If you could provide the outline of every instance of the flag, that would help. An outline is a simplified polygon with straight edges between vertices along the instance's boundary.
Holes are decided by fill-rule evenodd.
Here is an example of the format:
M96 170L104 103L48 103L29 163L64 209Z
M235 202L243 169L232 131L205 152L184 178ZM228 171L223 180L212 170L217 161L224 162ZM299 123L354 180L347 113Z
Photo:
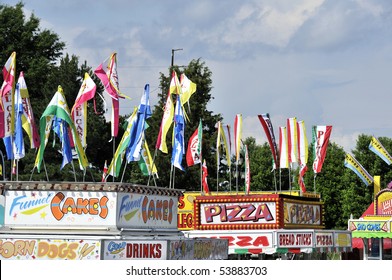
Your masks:
M114 177L118 177L119 174L121 169L122 162L130 141L130 133L133 126L136 125L138 108L136 106L131 116L128 118L128 122L126 130L124 133L120 142L118 145L113 158L109 166L108 170L108 174Z
M196 84L194 83L190 80L188 78L185 74L181 74L181 82L180 80L181 88L181 93L182 91L181 98L181 104L184 106L189 100L192 95L196 92L196 88L197 88Z
M235 118L234 125L234 133L235 151L237 165L240 158L241 141L242 137L242 116L241 114L237 114Z
M301 189L302 193L305 193L306 192L306 188L304 180L304 176L308 168L307 169L307 165L302 165L301 164L300 169L298 180L298 183Z
M103 171L101 182L106 182L106 178L108 170L107 164L107 160L105 160Z
M77 134L75 126L71 118L69 109L64 96L63 91L61 86L58 86L58 89L42 115L40 119L40 138L41 136L40 146L36 158L35 165L37 168L38 172L40 172L44 152L48 137L51 127L54 116L58 119L64 120L70 128L78 157L79 164L80 168L84 170L88 165L88 161L83 149L80 139Z
M277 147L276 143L272 124L270 118L269 113L265 114L258 115L259 120L261 123L267 137L271 151L273 159L273 170L275 170L277 166L278 161L277 156Z
M112 137L116 137L118 133L119 113L119 97L124 98L125 96L120 92L119 88L119 84L117 70L117 55L114 51L109 57L96 68L94 72L101 81L112 100L112 108L111 125L112 123L111 129Z
M206 162L205 158L203 161L202 170L202 182L203 190L205 194L209 194L209 188L207 180L208 175L208 171L206 163Z
M18 80L19 87L20 93L22 99L23 107L22 124L23 128L28 136L30 143L30 148L33 149L38 148L40 144L40 139L33 112L26 83L23 72L20 73Z
M14 131L14 121L15 116L14 107L14 94L15 78L16 58L16 54L17 53L13 52L6 62L4 66L2 71L3 75L3 83L0 90L1 95L0 118L0 137L7 137L13 135Z
M373 136L369 145L369 149L378 156L389 165L392 163L392 157L377 138Z
M85 148L87 145L86 141L87 131L87 103L90 99L94 98L96 90L96 84L92 79L86 71L82 84L80 88L73 107L72 108L71 113L72 119L76 126L78 134L81 140L82 146Z
M54 116L53 120L52 125L53 130L60 140L61 145L61 149L60 153L62 154L63 158L62 163L60 169L63 169L65 165L71 162L72 160L72 150L71 143L68 131L68 126L67 122L62 119L57 117L58 116Z
M164 153L168 153L168 151L166 141L166 137L169 130L173 122L174 112L174 108L170 90L169 90L166 102L164 109L163 115L156 144L156 149L160 150Z
M18 160L24 157L25 155L25 151L23 135L22 121L23 111L23 105L21 96L20 91L19 84L16 85L15 96L15 114L16 118L15 125L15 135L11 137L13 137L13 149L14 159Z
M298 160L300 167L300 169L298 181L299 186L301 187L302 193L306 193L306 188L304 180L305 173L307 172L308 150L308 143L306 135L306 130L304 121L299 121L297 122L297 126L298 134L297 132L298 140Z
M250 163L248 149L247 145L245 145L245 186L246 190L245 193L247 196L250 192Z
M297 131L297 121L295 117L293 117L287 119L287 131L288 151L288 159L289 163L293 163L297 162L298 156Z
M172 76L169 88L169 91L171 94L175 94L182 95L182 88L180 83L178 79L177 73L173 70L172 72ZM184 105L183 103L182 105Z
M155 163L153 166L153 161L150 153L148 145L146 140L144 140L143 143L143 148L141 152L141 157L139 161L138 160L138 164L144 176L155 175L157 178L158 176L157 169Z
M178 95L177 94L177 99L174 118L174 139L173 144L172 157L171 161L172 165L183 171L184 171L184 169L181 164L183 157L184 152L185 154L184 134L185 128L185 122L182 105L181 104L180 96Z
M127 162L134 161L139 161L141 154L144 135L144 131L146 127L146 120L151 116L151 112L149 100L149 84L146 84L144 88L144 93L141 99L140 106L139 104L137 115L136 114L137 119L136 123L132 128L130 134L130 141L129 145L127 149Z
M319 126L313 126L312 132L313 138L313 152L314 156L313 167L314 173L318 173L321 171L323 163L324 162L327 150L328 144L332 129L332 126L328 125L329 126L323 126L317 125Z
M227 166L230 168L231 164L231 157L228 144L227 145L226 135L223 129L222 123L219 120L218 125L217 144L217 161L219 164L220 160L220 154L221 144L221 140L223 140L223 145L225 150Z
M344 166L350 169L355 173L357 174L357 175L366 185L367 186L373 183L374 179L373 178L364 168L351 154L347 153L346 154L345 160L344 162Z
M227 144L230 157L231 155L231 147L232 145L231 140L230 125L226 125L224 126L223 127L224 133L227 140ZM230 169L230 166L229 167Z
M306 133L305 121L298 121L297 124L297 129L298 149L298 161L300 165L306 165L308 160L308 143Z
M187 164L188 166L192 166L196 164L201 163L201 159L202 155L201 156L202 136L202 121L200 120L198 128L196 129L190 138L188 142L187 152L186 157Z
M288 154L288 150L287 135L286 127L279 127L279 165L280 169L285 168L289 168Z

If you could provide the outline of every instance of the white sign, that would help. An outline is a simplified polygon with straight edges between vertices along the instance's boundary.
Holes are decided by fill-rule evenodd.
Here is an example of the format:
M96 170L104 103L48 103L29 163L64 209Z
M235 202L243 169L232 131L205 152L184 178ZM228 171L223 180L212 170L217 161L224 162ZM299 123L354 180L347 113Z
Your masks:
M104 252L103 253L103 259L108 260L137 260L150 259L163 260L167 259L167 241L149 240L105 240L103 243Z

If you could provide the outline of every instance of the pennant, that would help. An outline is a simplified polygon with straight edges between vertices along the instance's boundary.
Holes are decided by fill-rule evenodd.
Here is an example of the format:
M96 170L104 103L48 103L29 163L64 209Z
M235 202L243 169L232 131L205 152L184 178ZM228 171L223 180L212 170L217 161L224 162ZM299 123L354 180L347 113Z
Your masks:
M183 171L184 171L184 169L181 164L182 163L183 155L185 152L184 136L185 126L185 122L183 110L181 103L180 97L181 96L177 95L177 99L174 118L174 139L173 144L172 157L171 161L172 165Z
M224 125L226 126L222 126L224 131L225 136L227 140L228 149L230 157L231 157L231 152L232 152L231 148L232 144L231 140L230 125ZM229 167L230 169L230 166Z
M171 94L175 94L182 95L182 88L180 83L178 79L177 73L173 70L172 72L172 76L169 88L169 91ZM184 105L183 103L182 105Z
M392 157L377 138L373 136L369 145L369 149L378 156L389 165L392 163Z
M277 156L277 147L276 143L272 124L270 118L269 113L265 114L258 115L259 120L263 128L268 140L272 155L273 159L273 170L275 170L277 166L278 161Z
M74 106L72 108L71 113L72 119L76 126L78 134L81 140L81 143L84 148L87 146L86 138L87 134L87 103L90 99L94 98L96 90L96 84L92 79L86 71L83 81L76 98Z
M345 160L344 162L344 166L350 169L355 173L357 174L357 175L365 184L367 186L373 183L374 179L373 178L364 168L351 154L347 153L346 154Z
M1 94L1 96L5 96L8 92L12 91L14 87L15 78L16 58L16 52L13 52L6 62L4 66L2 71L3 77L3 82L2 86L0 90Z
M158 174L157 169L155 163L153 166L153 160L150 153L148 145L146 140L144 140L143 143L143 148L141 153L141 157L139 161L138 160L138 164L144 176L155 175L158 179Z
M241 114L237 114L235 118L234 125L234 136L235 148L236 162L238 165L238 162L240 158L241 143L242 135L242 116Z
M280 152L279 159L279 165L280 169L287 168L289 168L288 152L288 148L287 135L286 127L279 127L279 154Z
M295 117L293 117L287 119L287 131L288 151L288 159L289 163L293 163L297 162L298 157L297 130L297 121Z
M58 119L64 120L71 129L72 137L75 144L75 148L78 156L79 166L83 171L88 165L88 161L83 149L80 139L77 134L75 126L70 115L70 112L63 93L61 86L59 86L57 91L50 102L42 115L40 119L40 134L41 140L39 149L36 158L35 165L37 168L38 172L40 172L44 151L46 146L50 131L53 119L55 117ZM63 134L66 134L65 130Z
M306 165L308 160L308 143L306 133L305 121L298 121L297 123L297 127L298 147L298 161L301 166Z
M141 156L142 146L144 135L144 131L146 127L146 120L151 116L151 112L149 100L149 84L145 84L144 93L141 99L140 106L139 104L137 115L137 119L136 123L132 128L130 134L130 141L129 146L127 149L127 162L134 161L139 161Z
M209 194L210 193L208 184L207 180L208 174L208 170L207 168L206 161L204 158L202 168L202 182L203 190L205 194Z
M136 106L132 114L128 119L128 122L126 130L124 133L120 142L118 145L113 158L109 166L108 170L108 174L114 177L118 177L118 176L120 172L123 159L130 142L130 136L131 130L134 125L136 125L137 119L137 113L138 109Z
M201 162L202 153L201 155L202 137L202 121L200 120L198 128L196 129L190 138L188 144L186 158L187 164L188 166L192 166Z
M324 162L327 150L328 144L332 129L332 126L322 126L318 125L320 126L313 126L312 132L313 138L313 151L314 155L313 168L314 173L318 173L321 171L323 163Z
M248 149L247 145L245 145L245 188L246 188L245 193L247 196L250 192L250 163Z
M112 137L117 137L118 133L119 113L119 98L127 97L119 91L119 84L117 70L117 54L114 52L102 63L96 68L94 72L96 76L100 79L106 91L112 99L112 108L111 125L112 123L111 129Z
M40 144L40 139L31 104L27 87L23 72L20 73L18 80L19 87L20 93L22 99L23 107L22 124L23 128L28 136L30 143L31 150L32 149L38 148Z
M197 88L196 84L194 83L190 80L188 78L185 74L181 74L181 82L180 80L181 88L181 93L182 91L181 98L181 104L184 106L189 100L192 95L196 92L196 88Z
M105 160L103 171L101 182L106 182L106 180L108 169L107 164L107 160Z

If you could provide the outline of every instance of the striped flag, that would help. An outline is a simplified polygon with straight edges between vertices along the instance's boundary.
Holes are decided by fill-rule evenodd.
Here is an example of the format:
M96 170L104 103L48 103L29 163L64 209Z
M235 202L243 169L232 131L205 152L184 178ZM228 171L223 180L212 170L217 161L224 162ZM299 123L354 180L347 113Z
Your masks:
M294 163L298 161L298 145L297 140L298 142L297 131L297 121L296 117L292 117L287 119L287 131L288 151L288 159L289 163Z
M307 170L308 152L308 143L306 135L306 130L304 121L298 121L297 125L298 133L298 159L300 166L300 170L299 174L298 183L301 188L302 192L304 193L306 192L306 188L304 180L304 177Z
M103 171L101 182L106 182L106 180L108 169L107 164L107 160L105 160Z
M202 153L201 155L202 137L202 121L200 120L198 128L196 129L190 138L188 142L187 152L186 157L187 164L188 166L192 166L201 162Z
M373 178L365 169L351 154L347 153L346 154L345 160L344 162L344 166L352 170L353 172L357 174L357 175L365 184L367 186L373 183L374 179Z
M240 158L241 143L242 137L242 116L241 114L237 114L235 118L234 125L234 137L235 149L236 161L238 164L238 162Z
M206 162L205 158L203 161L202 170L202 182L203 190L205 194L209 194L210 193L207 179L208 175L208 171L206 163Z
M378 156L389 165L392 163L392 157L377 138L373 136L369 145L369 149Z
M229 147L227 142L226 135L223 129L223 126L220 120L218 123L217 143L217 161L219 164L220 160L220 153L222 142L220 141L223 141L224 148L225 150L227 166L231 167L231 161Z
M265 114L258 115L258 117L266 135L268 140L272 155L273 159L273 170L275 170L277 166L278 161L277 156L277 147L276 143L272 124L270 118L269 113Z
M287 135L286 127L279 127L279 165L280 169L289 168L288 154L288 150Z
M313 140L313 155L314 153L313 169L314 173L318 173L321 172L322 166L325 159L329 140L331 134L332 128L332 126L328 125L327 126L319 125L317 126L313 126L312 130Z
M11 137L14 131L15 114L14 109L14 94L15 78L16 58L16 54L17 53L13 52L6 62L4 66L2 71L3 77L3 83L0 90L1 103L0 114L0 137ZM11 110L7 110L6 108L11 108Z

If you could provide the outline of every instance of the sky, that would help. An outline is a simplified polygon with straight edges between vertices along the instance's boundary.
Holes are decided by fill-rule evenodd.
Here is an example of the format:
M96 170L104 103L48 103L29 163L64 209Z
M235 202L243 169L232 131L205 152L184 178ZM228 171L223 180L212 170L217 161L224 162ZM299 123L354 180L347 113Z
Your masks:
M280 126L285 126L288 118L294 117L305 122L309 144L311 140L311 128L315 125L333 125L330 141L342 146L347 153L355 148L357 137L361 134L392 138L391 108L392 74L392 0L249 0L245 1L227 0L174 0L156 1L116 0L106 1L54 0L48 1L26 0L24 8L27 16L32 13L41 20L41 28L55 32L66 45L65 53L76 55L94 69L113 52L117 52L118 73L120 90L133 99L120 103L120 115L128 114L139 104L145 84L150 84L150 102L153 107L157 101L160 71L167 76L171 61L172 49L181 49L174 52L174 65L187 66L192 59L201 59L212 72L212 98L207 109L223 116L223 123L234 127L235 114L243 114L243 138L254 137L259 145L267 141L257 115L269 113L277 141ZM0 0L1 4L15 5L18 1Z

